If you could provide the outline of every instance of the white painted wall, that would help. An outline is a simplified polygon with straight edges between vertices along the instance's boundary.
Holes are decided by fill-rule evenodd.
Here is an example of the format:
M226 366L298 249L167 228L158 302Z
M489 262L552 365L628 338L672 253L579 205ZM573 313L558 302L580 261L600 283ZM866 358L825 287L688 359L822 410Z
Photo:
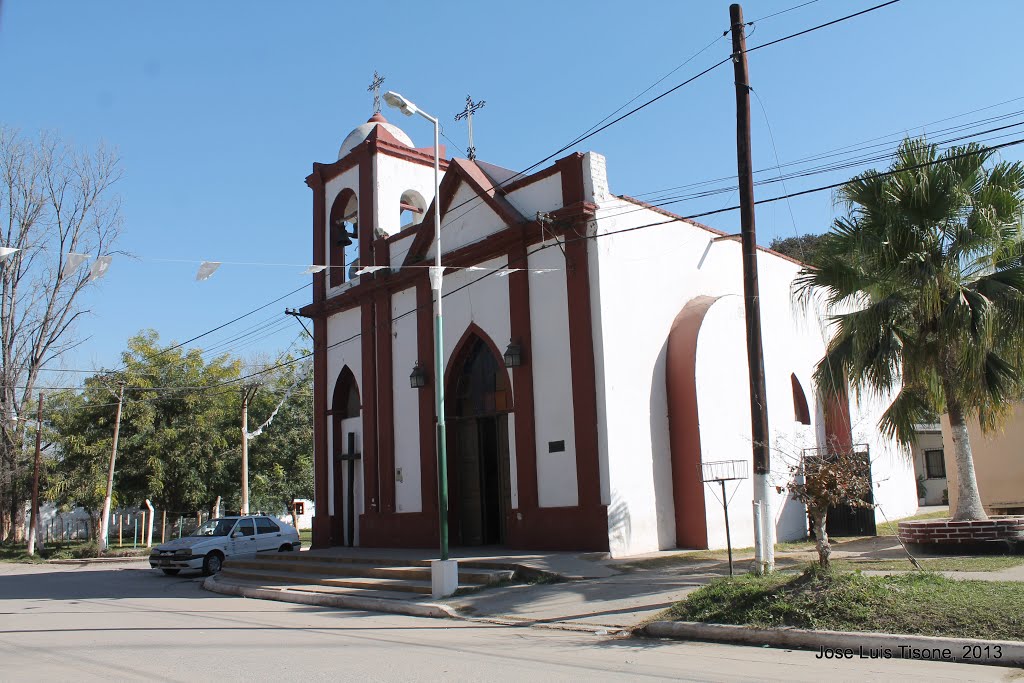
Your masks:
M394 320L400 316L416 309L416 291L414 287L395 293L392 298L393 382L394 427L396 512L418 512L422 510L419 419L419 392L429 389L415 390L410 387L409 376L417 359L429 369L432 359L419 359L417 353L417 318L416 313Z
M578 504L578 495L569 334L568 329L568 299L564 259L558 247L537 252L528 258L530 269L554 269L546 273L529 273L533 353L527 360L533 371L534 392L538 497L540 507L574 506ZM551 441L565 441L565 452L548 452Z
M698 343L698 397L704 460L752 459L739 242L712 242L714 233L683 221L591 240L591 289L595 331L603 487L606 479L612 555L636 554L674 546L674 522L665 379L665 353L670 326L684 305L697 295L727 296L709 310ZM795 426L790 373L797 374L813 412L815 403L810 377L815 362L823 356L824 340L819 322L792 305L791 283L800 266L783 258L761 251L758 257L773 469L772 484L786 482L789 466L804 447L814 446L821 425ZM855 425L873 425L881 408L877 401L854 409L855 440L871 444L877 497L886 509L903 510L914 503L904 485L913 472L892 455L893 446L885 439ZM666 220L666 216L610 196L599 204L597 233L607 233ZM735 496L730 511L734 546L752 546L751 485L749 479ZM798 505L777 496L773 506L779 540L803 536L806 525ZM706 488L706 515L710 547L725 547L721 506ZM607 181L600 176L602 165L591 159L592 178L587 185L599 194Z
M562 207L562 197L561 176L559 172L553 175L524 186L506 195L506 199L524 216L528 218L535 218L537 211L552 211Z
M392 235L400 231L400 200L403 193L409 190L414 190L422 196L428 206L434 199L434 182L433 167L411 162L384 154L373 154L375 194L375 212L377 228L388 235Z
M478 241L505 228L504 220L487 205L466 182L461 182L456 190L448 211L442 216L441 229L442 248L446 254L459 248ZM427 260L433 262L436 246L432 243L427 254Z

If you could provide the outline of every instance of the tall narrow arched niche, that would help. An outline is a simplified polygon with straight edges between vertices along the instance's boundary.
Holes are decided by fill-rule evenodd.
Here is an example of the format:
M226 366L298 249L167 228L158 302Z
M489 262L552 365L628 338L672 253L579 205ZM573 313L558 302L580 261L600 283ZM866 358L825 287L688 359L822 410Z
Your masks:
M794 410L794 420L805 425L810 425L811 421L809 409L807 400L801 384L794 372L791 376Z
M331 407L332 439L333 445L331 458L332 464L333 513L331 521L332 544L353 546L355 539L357 461L350 458L360 449L355 437L359 433L358 420L361 408L359 392L354 375L349 367L345 366L341 371L335 384ZM351 439L346 438L348 433L352 433Z
M329 262L330 270L329 283L332 288L345 283L347 267L358 257L358 200L354 190L345 187L336 197L331 207L329 219Z

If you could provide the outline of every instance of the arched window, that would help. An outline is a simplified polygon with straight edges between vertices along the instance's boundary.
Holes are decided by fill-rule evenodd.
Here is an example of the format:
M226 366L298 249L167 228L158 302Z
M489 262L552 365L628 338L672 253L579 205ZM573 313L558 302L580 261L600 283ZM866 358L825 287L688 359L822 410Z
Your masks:
M330 269L329 286L333 287L343 284L346 280L346 267L358 254L358 201L354 191L347 188L339 193L332 205L329 218L329 261Z
M455 410L458 417L490 415L509 411L511 406L510 393L507 384L505 370L483 340L477 337L471 341L465 356L466 360L457 381L455 395Z
M347 365L340 373L335 386L332 404L332 412L335 418L336 422L346 418L357 417L360 411L360 398L354 375Z
M805 425L811 425L809 409L805 394L799 381L795 374L791 374L791 380L794 406L795 418L796 421Z
M421 194L414 190L408 190L402 194L400 201L400 222L401 230L420 223L422 220L426 210L426 203Z

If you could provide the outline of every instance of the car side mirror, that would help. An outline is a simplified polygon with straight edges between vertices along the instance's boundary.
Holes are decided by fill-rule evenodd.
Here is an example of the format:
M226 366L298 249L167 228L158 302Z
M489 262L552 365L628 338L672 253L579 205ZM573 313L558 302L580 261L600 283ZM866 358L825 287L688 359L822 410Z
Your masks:
M243 532L239 531L236 531L231 534L232 539L233 538L238 538L244 536Z

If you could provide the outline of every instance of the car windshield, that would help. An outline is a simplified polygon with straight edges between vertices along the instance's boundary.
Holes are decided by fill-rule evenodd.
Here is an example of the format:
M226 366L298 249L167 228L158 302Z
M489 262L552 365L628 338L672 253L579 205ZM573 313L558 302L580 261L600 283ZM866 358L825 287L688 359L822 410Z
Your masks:
M227 536L235 524L237 520L233 519L216 519L210 520L199 527L190 536Z

